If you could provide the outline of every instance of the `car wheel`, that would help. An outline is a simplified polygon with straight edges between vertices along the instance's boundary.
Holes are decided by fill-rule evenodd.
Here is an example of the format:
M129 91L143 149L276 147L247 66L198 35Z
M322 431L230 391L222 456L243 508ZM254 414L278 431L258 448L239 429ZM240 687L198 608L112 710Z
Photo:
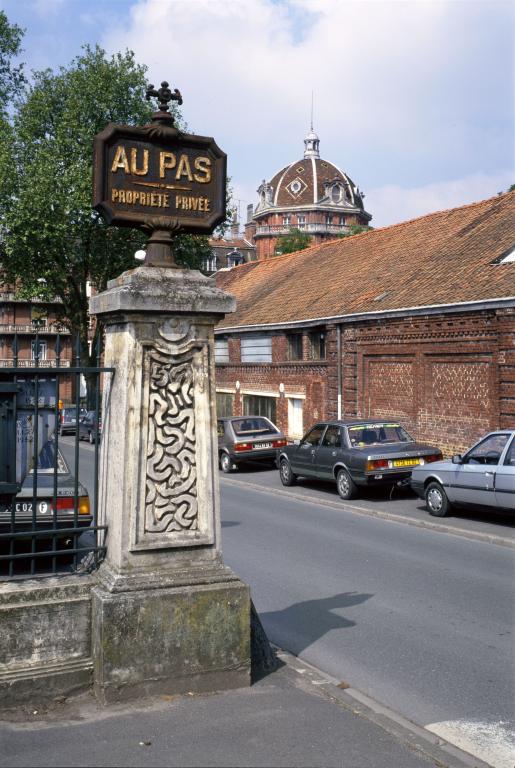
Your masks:
M231 472L233 463L230 456L226 453L222 453L220 456L220 467L223 472L227 473Z
M289 461L285 459L281 459L279 467L280 477L281 481L284 486L291 486L296 483L297 477L292 471Z
M450 510L450 505L448 499L444 490L440 483L434 481L429 483L425 491L425 499L428 512L433 516L442 517L446 516Z
M337 474L336 479L337 490L340 497L345 500L349 500L353 498L357 495L357 487L350 475L345 469L340 469Z
M90 444L93 444L94 442L94 437L92 432L90 430L88 433L88 439Z

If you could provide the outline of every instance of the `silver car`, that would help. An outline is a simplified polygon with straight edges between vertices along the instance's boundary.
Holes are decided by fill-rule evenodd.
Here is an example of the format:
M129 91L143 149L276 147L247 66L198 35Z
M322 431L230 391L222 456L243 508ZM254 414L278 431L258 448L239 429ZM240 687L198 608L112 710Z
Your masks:
M436 462L429 465L414 468L411 477L411 486L416 493L425 500L428 512L432 515L440 517L447 515L453 506L468 506L483 510L502 510L515 511L515 429L493 431L484 437L462 456L457 454L450 460Z

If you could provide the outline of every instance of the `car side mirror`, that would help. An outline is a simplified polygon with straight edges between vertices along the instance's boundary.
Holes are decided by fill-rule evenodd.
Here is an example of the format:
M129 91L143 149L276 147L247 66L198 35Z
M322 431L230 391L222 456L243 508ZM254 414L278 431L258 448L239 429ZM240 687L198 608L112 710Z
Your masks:
M454 454L452 458L452 463L455 464L464 464L462 456L458 454Z

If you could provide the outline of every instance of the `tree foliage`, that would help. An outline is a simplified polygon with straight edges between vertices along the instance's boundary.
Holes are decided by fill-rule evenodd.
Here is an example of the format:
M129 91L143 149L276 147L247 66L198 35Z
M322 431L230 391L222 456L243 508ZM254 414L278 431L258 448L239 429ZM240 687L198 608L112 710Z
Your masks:
M367 225L351 224L348 231L337 235L338 238L343 238L370 231L374 228Z
M23 30L16 24L10 24L6 15L3 11L0 11L0 109L4 117L11 100L16 93L26 82L23 71L23 63L16 66L13 65L13 59L21 53L21 43L23 35Z
M278 237L276 242L275 253L277 255L292 253L306 248L311 244L312 238L308 233L304 232L297 228L292 228L289 233Z
M34 79L18 106L8 133L9 139L0 143L0 183L4 180L9 191L8 202L4 207L1 233L4 246L2 265L7 277L21 285L21 296L61 300L58 312L63 323L80 336L82 359L92 365L88 341L88 282L97 291L105 290L108 281L128 268L136 266L133 253L145 246L146 237L141 231L107 226L99 213L92 210L92 179L93 137L110 122L141 126L149 121L154 110L145 97L146 86L145 67L136 63L132 52L119 53L110 57L99 47L86 46L67 68L61 67L57 73L47 70L34 73ZM197 267L208 249L207 239L184 235L176 238L177 260L186 266ZM172 106L177 122L182 127L179 112Z
M88 281L96 290L104 290L108 280L133 264L134 253L144 240L139 232L109 228L91 206L92 174L92 138L111 121L130 124L144 123L150 118L151 107L145 100L145 68L136 64L131 52L107 58L103 49L86 47L67 69L63 68L56 74L49 70L34 73L34 82L27 90L14 115L11 135L12 175L9 201L4 212L2 265L8 277L22 285L22 295L61 299L60 311L63 322L80 335L83 359L90 361L88 342Z

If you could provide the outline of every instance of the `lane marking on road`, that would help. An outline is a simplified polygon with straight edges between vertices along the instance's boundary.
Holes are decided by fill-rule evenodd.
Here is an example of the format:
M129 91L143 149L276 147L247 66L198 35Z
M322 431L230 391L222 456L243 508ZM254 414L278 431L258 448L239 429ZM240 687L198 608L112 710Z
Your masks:
M333 501L329 499L318 499L307 494L292 492L279 488L272 488L245 481L234 480L225 476L220 476L221 482L235 487L250 488L259 492L275 496L279 496L321 506L327 506L341 511L358 513L363 515L387 520L416 527L428 529L478 541L490 543L515 549L515 538L510 539L498 535L469 530L427 520L420 520L389 512L355 505L344 502Z
M515 732L509 728L508 724L504 722L491 723L480 721L455 720L433 723L425 726L426 729L457 746L461 749L472 754L495 768L513 768L515 756Z

